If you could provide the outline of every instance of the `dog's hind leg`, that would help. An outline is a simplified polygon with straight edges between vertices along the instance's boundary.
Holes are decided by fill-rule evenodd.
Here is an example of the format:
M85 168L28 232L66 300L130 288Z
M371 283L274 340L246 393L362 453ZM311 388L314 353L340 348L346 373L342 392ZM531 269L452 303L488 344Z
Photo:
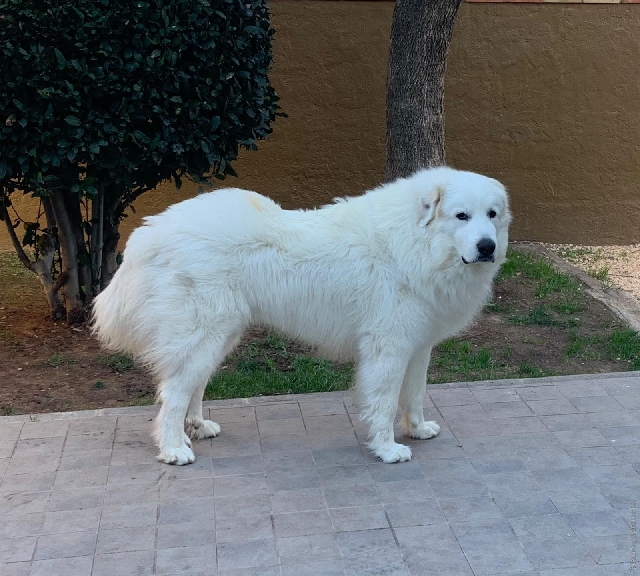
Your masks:
M386 463L401 462L411 460L411 449L407 446L395 442L393 426L398 405L398 401L402 383L402 378L406 370L407 363L390 356L372 356L366 355L359 360L356 384L357 392L361 406L361 419L369 424L368 446L376 456Z
M161 408L155 424L154 436L160 449L158 460L168 464L185 465L195 461L195 457L190 445L189 437L185 433L185 421L192 399L196 394L201 403L200 390L204 390L210 376L224 358L225 341L218 338L202 337L190 343L185 352L176 351L155 367L160 380L159 397L161 401Z
M185 432L190 439L199 439L217 436L221 430L220 426L215 422L204 419L202 403L205 389L209 380L204 380L193 393L189 405L185 422ZM237 345L241 337L241 331L229 338L222 353L223 360Z
M400 408L402 412L401 426L405 435L412 438L427 439L436 436L441 429L435 421L425 421L423 408L426 389L427 372L431 353L431 346L421 348L415 352L408 365L404 378L400 395Z

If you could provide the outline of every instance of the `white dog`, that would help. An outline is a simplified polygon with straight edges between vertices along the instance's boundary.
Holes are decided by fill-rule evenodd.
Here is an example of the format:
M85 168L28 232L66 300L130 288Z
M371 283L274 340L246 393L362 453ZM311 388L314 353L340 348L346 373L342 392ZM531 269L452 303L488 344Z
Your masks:
M94 329L105 347L135 354L152 369L159 383L158 394L162 404L155 431L162 462L183 465L195 461L190 440L215 436L220 432L219 424L203 419L202 398L208 380L251 324L267 326L317 347L327 358L357 361L356 389L363 419L370 425L369 448L384 462L408 461L412 450L394 440L393 424L398 407L402 410L402 429L408 437L426 439L439 433L439 425L424 420L423 409L431 347L467 327L489 297L493 279L506 255L510 217L506 192L500 182L480 175L443 167L419 172L353 198L342 199L315 211L289 211L255 192L226 188L178 203L159 215L147 218L144 225L133 232L126 246L123 263L106 289L95 299Z

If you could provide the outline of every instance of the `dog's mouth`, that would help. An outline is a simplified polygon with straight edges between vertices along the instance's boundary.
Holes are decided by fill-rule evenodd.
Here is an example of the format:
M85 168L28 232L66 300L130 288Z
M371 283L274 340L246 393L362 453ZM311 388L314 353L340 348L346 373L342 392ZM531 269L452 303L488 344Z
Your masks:
M495 262L495 258L492 254L491 256L480 256L476 259L472 261L468 261L463 257L461 257L462 260L464 264L478 263L487 262L493 263Z

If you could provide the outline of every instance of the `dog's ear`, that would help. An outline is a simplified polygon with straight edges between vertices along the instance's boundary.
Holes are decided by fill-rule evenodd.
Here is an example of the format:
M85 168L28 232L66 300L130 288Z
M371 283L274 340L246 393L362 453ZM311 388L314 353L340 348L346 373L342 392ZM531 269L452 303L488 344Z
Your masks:
M420 197L421 207L421 217L419 223L419 227L426 227L436 218L440 201L444 191L442 186L438 185Z

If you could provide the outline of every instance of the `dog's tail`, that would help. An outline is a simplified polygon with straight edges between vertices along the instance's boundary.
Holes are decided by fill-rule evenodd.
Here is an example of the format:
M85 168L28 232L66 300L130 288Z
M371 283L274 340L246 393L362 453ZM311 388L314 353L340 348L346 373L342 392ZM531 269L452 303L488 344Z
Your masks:
M106 349L136 355L140 355L143 351L137 338L136 320L139 316L141 302L139 296L136 298L135 273L125 260L109 284L95 299L92 306L91 327L92 332Z

